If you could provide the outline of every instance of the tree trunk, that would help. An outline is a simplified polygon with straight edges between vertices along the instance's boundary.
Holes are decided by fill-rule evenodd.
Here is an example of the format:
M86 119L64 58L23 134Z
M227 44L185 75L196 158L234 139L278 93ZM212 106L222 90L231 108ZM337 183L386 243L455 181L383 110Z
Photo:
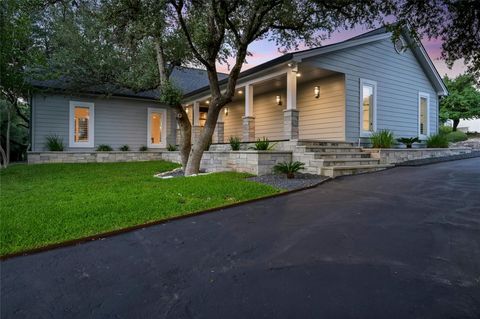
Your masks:
M218 107L211 106L208 112L207 120L201 134L192 147L188 160L185 171L185 176L187 176L198 173L200 169L200 165L203 154L207 146L210 142L212 138L215 129L219 114L222 108L217 106Z
M11 115L10 113L11 109L7 107L7 120L6 139L6 151L5 149L6 154L6 158L5 167L10 163L10 138L11 120Z
M7 163L6 156L5 152L2 146L0 144L0 158L1 160L0 167L4 167L5 169L7 167Z
M186 171L188 161L191 149L191 124L185 112L178 120L180 131L180 135L179 148L183 170Z
M453 122L453 126L452 131L456 131L457 129L457 127L459 124L460 119L454 119Z

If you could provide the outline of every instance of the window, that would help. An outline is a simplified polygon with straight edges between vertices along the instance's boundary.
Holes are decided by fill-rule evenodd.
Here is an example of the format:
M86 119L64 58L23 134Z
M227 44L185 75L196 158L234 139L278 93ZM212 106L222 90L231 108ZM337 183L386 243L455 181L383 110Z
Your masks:
M147 144L149 148L162 148L166 147L166 138L165 134L166 130L166 110L164 109L148 108L148 124L147 122L148 137Z
M377 86L376 82L364 79L360 79L360 128L361 136L369 136L371 133L376 131L376 96Z
M428 136L429 134L429 107L428 109L429 101L429 94L427 93L419 92L419 98L418 102L419 106L419 121L418 132L419 136L424 138Z
M70 109L69 132L69 147L94 147L94 104L92 103L74 101L70 101Z

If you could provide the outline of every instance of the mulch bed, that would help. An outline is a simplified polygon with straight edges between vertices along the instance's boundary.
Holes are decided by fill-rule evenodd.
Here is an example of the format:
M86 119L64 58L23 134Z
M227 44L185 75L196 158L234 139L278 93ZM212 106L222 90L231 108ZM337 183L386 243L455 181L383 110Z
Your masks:
M296 173L294 179L287 179L285 175L276 174L274 175L270 175L256 176L248 178L250 180L261 183L273 186L279 188L289 190L296 190L315 186L329 179L329 177L317 175Z

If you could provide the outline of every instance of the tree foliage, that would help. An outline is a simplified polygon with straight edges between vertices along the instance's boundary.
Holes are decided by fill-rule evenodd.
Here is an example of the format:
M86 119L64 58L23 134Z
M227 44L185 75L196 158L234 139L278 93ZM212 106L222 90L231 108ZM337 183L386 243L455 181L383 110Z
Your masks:
M475 87L475 82L472 76L464 73L453 80L446 76L444 80L450 94L442 99L440 105L440 118L444 121L450 119L454 121L453 130L455 131L459 123L459 119L465 119L480 118L480 92Z

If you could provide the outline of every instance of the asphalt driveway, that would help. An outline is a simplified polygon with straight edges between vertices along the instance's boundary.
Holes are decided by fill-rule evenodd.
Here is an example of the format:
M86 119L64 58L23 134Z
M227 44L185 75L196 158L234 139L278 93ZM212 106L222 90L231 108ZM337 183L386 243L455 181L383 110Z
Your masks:
M152 227L85 244L7 260L1 263L1 318L431 318L480 318L480 158L475 158L420 167L401 167L377 173L339 179L310 190Z

